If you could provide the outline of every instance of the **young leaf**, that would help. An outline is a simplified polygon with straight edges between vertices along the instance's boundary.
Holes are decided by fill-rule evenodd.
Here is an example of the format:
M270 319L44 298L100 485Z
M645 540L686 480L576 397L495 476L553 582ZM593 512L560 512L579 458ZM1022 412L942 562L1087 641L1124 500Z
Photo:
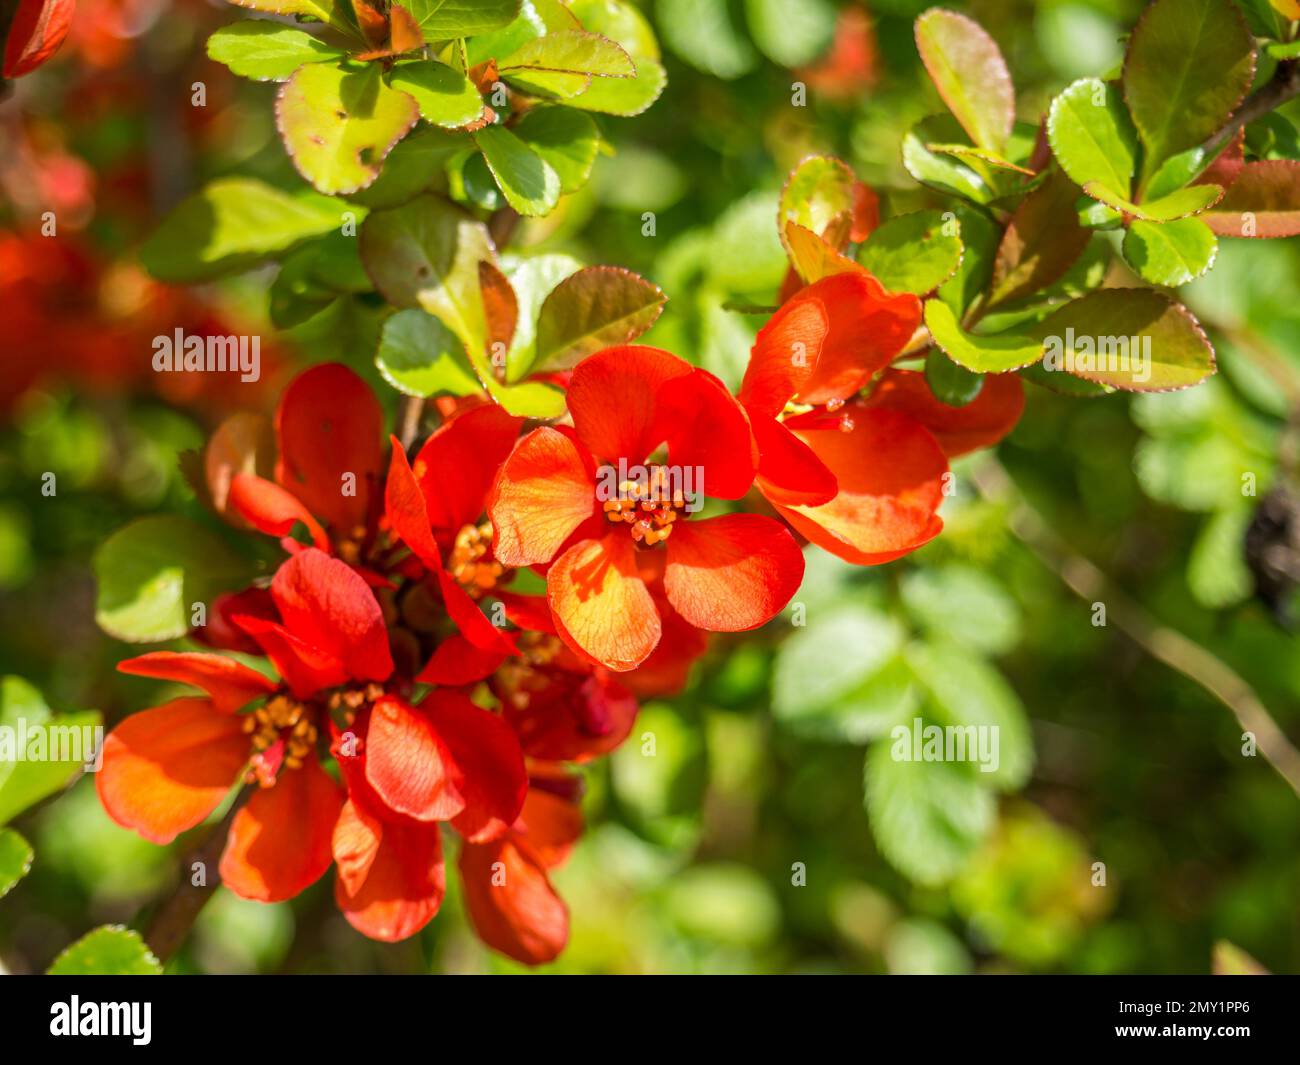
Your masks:
M1300 235L1300 162L1293 160L1266 160L1246 164L1220 202L1204 214L1203 219L1216 234L1227 237L1279 238Z
M997 193L983 177L959 159L933 151L927 146L932 143L952 144L954 136L962 136L960 127L950 115L935 115L924 119L905 134L902 147L902 158L905 169L918 182L952 195L956 195L977 204L988 204L997 197Z
M350 193L367 187L378 177L385 157L419 119L418 103L410 96L384 84L377 64L360 69L320 64L304 65L284 84L276 102L277 124L288 152L300 174L323 193Z
M579 30L561 30L526 42L511 54L498 61L500 77L524 91L538 95L563 97L578 96L589 87L593 78L632 79L636 74L636 67L629 55L620 45L600 35Z
M1113 210L1143 220L1157 222L1168 222L1200 213L1223 197L1224 191L1220 186L1211 184L1189 186L1171 193L1158 200L1136 204L1095 182L1089 182L1082 187L1084 192L1105 204Z
M996 804L980 773L962 763L894 758L895 746L912 753L910 733L895 740L886 736L869 747L865 768L865 803L875 840L882 854L905 875L921 884L936 885L952 878L968 861L996 821Z
M467 125L481 118L485 108L481 94L471 81L461 72L437 61L416 61L394 65L389 79L392 87L408 94L415 99L422 117L431 124L447 128L455 128Z
M1207 272L1213 264L1218 250L1218 244L1214 232L1199 218L1185 218L1162 224L1139 220L1133 222L1126 233L1122 247L1124 258L1144 280L1161 286L1174 287L1189 283Z
M479 393L480 385L469 364L464 344L438 319L420 309L401 310L385 320L375 361L378 369L387 382L403 394L426 397L441 393L461 396Z
M1075 184L1082 187L1089 182L1095 182L1120 197L1128 197L1135 170L1137 138L1133 125L1115 87L1094 78L1075 81L1051 102L1047 124L1047 136L1054 155L1062 168Z
M531 368L532 372L569 369L587 355L604 348L628 343L647 330L661 313L666 297L660 289L631 272L617 267L599 266L580 270L557 285L543 303L537 321L536 360Z
M92 565L98 581L96 620L105 633L127 642L154 642L176 639L190 631L194 603L209 604L216 595L246 582L252 576L247 565L227 547L224 541L205 528L177 515L158 515L138 519L112 534L96 551Z
M873 231L858 251L858 261L890 291L924 295L933 291L955 274L962 261L963 249L956 220L947 221L943 213L933 210L903 215L886 222Z
M377 290L391 304L404 308L419 307L439 318L462 341L477 372L484 377L486 329L478 266L481 261L495 262L495 251L485 226L445 200L424 194L397 208L371 213L360 230L361 259Z
M1151 289L1103 289L1086 295L1064 306L1039 325L1035 334L1043 343L1046 353L1044 368L1051 372L1065 371L1086 380L1128 391L1167 391L1190 387L1207 378L1215 369L1213 349L1195 317L1182 305ZM1049 365L1056 357L1061 365Z
M957 364L977 373L999 373L1026 366L1041 358L1042 342L1024 335L1006 334L987 336L969 333L962 329L951 309L941 300L933 299L926 302L924 310L925 323L935 343Z
M781 192L778 209L778 231L785 246L790 251L786 230L787 223L793 222L818 236L842 232L846 238L853 220L855 176L847 164L835 157L815 155L803 159L790 174ZM843 242L827 237L838 246Z
M97 928L64 950L55 960L48 971L49 975L83 976L94 975L158 975L162 973L162 965L145 944L138 933L121 925L110 925Z
M404 0L403 5L415 19L427 42L432 43L481 34L507 26L520 14L521 0Z
M0 900L30 871L34 855L30 844L17 832L8 828L0 828Z
M296 247L302 241L342 228L348 213L364 213L344 202L310 193L294 197L253 178L221 178L186 199L168 214L140 250L141 261L156 279L173 283L193 283L240 272Z
M1146 149L1144 173L1152 176L1164 161L1206 140L1226 123L1251 86L1255 68L1254 41L1246 22L1231 0L1153 0L1132 31L1124 66L1123 87L1129 110Z
M503 126L494 125L475 132L473 136L494 179L510 206L523 216L539 216L547 214L557 204L561 189L561 181L555 170L523 141Z
M219 29L210 36L206 45L209 58L224 65L238 76L261 81L285 81L303 64L342 59L344 52L301 30L270 21L246 20Z
M559 178L561 193L571 193L586 184L600 147L600 134L593 119L568 107L535 107L526 112L513 129L515 136L552 168Z
M1026 297L1052 284L1065 274L1082 253L1091 238L1091 232L1080 225L1075 208L1079 189L1062 174L1053 171L1046 180L1025 198L1012 216L999 245L993 270L989 306Z
M1004 59L996 43L978 23L953 11L936 8L923 13L915 22L915 40L922 60L939 94L976 146L1000 153L1013 130L1015 106L1014 88Z

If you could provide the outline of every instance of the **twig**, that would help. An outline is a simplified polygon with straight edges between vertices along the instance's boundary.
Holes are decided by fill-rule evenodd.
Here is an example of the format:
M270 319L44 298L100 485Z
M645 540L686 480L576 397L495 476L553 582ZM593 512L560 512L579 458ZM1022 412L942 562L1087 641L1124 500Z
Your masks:
M1229 122L1202 145L1206 158L1214 157L1243 128L1300 94L1300 62L1293 59L1280 62L1269 82L1245 100Z
M991 500L1011 502L1010 530L1075 593L1086 601L1105 602L1109 620L1152 657L1194 682L1233 713L1243 731L1254 734L1258 750L1300 797L1300 755L1249 684L1236 671L1204 647L1174 629L1162 625L1139 604L1119 591L1100 569L1082 556L1072 552L1047 525L1040 514L1021 496L1001 465L990 458L976 468L973 478L982 495Z
M164 901L154 916L145 937L147 944L160 961L167 961L183 943L200 911L220 884L218 872L221 854L232 822L253 791L252 786L246 786L240 792L224 818L209 834L196 851L192 852L183 864L181 880L173 894ZM188 872L200 861L205 872L203 885L194 886Z
M409 450L418 433L426 400L422 397L404 395L399 402L396 423L396 434L404 450Z

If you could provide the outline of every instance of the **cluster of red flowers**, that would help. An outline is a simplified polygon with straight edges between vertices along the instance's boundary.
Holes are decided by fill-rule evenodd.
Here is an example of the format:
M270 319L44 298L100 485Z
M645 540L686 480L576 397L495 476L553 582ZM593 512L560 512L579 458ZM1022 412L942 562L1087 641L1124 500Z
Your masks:
M410 937L436 914L444 892L441 823L448 822L462 840L459 861L467 910L479 935L496 950L531 964L553 959L567 938L567 911L547 878L581 831L575 764L609 752L630 733L639 695L679 690L709 633L748 630L767 623L786 605L802 582L804 538L855 564L893 560L937 535L948 458L993 441L1015 425L1022 399L1016 378L989 378L978 400L959 411L934 401L920 373L889 368L920 324L919 300L890 293L859 268L798 288L760 333L738 397L710 374L656 347L620 346L590 355L566 377L567 418L532 429L485 399L454 403L411 462L396 438L385 456L380 406L359 378L341 365L320 365L300 375L283 395L273 426L250 414L236 415L217 430L205 456L212 505L232 521L280 538L288 557L269 582L225 595L196 637L213 648L265 655L278 680L216 653L155 652L122 663L126 672L186 682L208 696L179 698L125 720L108 737L97 786L112 817L161 844L206 819L242 777L252 795L233 820L220 871L223 882L242 897L288 899L336 865L336 902L354 927L383 941ZM675 475L700 472L689 499Z

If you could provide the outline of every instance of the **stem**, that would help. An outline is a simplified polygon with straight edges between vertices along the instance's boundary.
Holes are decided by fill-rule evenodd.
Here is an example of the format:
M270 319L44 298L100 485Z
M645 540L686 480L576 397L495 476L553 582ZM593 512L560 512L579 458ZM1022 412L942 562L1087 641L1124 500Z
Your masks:
M972 475L978 488L987 499L1012 503L1009 528L1045 565L1052 569L1069 588L1086 601L1105 603L1109 620L1152 657L1198 685L1232 713L1243 731L1254 734L1258 750L1300 797L1300 755L1248 682L1212 652L1174 629L1161 625L1145 608L1119 591L1100 569L1085 558L1072 552L1046 523L1041 514L1020 495L1007 473L992 457Z
M397 417L396 434L404 450L408 451L417 436L426 401L424 397L404 395L399 402Z
M145 939L155 956L165 963L183 943L200 911L219 885L218 871L221 854L233 819L253 792L253 786L245 786L237 796L226 815L183 863L181 880L174 891L161 905L151 920ZM205 884L194 886L188 874L195 862L202 862L205 870Z
M1279 62L1272 79L1256 92L1247 98L1229 122L1201 146L1207 158L1213 157L1236 136L1241 129L1279 107L1300 93L1300 61L1292 59Z

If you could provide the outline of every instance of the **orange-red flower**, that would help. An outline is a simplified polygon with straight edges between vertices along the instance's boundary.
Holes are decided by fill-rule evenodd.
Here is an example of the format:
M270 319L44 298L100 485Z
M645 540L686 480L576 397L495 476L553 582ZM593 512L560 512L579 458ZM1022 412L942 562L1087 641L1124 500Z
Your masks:
M803 573L802 553L788 531L768 517L735 513L701 519L692 516L683 486L692 478L692 491L719 499L738 499L751 488L758 463L745 412L715 377L660 349L627 345L598 352L575 367L566 396L573 427L541 427L524 436L504 464L487 503L496 560L511 566L547 565L547 598L560 636L575 649L613 670L626 671L643 664L660 642L663 625L650 587L661 573L666 600L690 624L709 631L738 631L764 624L786 604L797 588Z

